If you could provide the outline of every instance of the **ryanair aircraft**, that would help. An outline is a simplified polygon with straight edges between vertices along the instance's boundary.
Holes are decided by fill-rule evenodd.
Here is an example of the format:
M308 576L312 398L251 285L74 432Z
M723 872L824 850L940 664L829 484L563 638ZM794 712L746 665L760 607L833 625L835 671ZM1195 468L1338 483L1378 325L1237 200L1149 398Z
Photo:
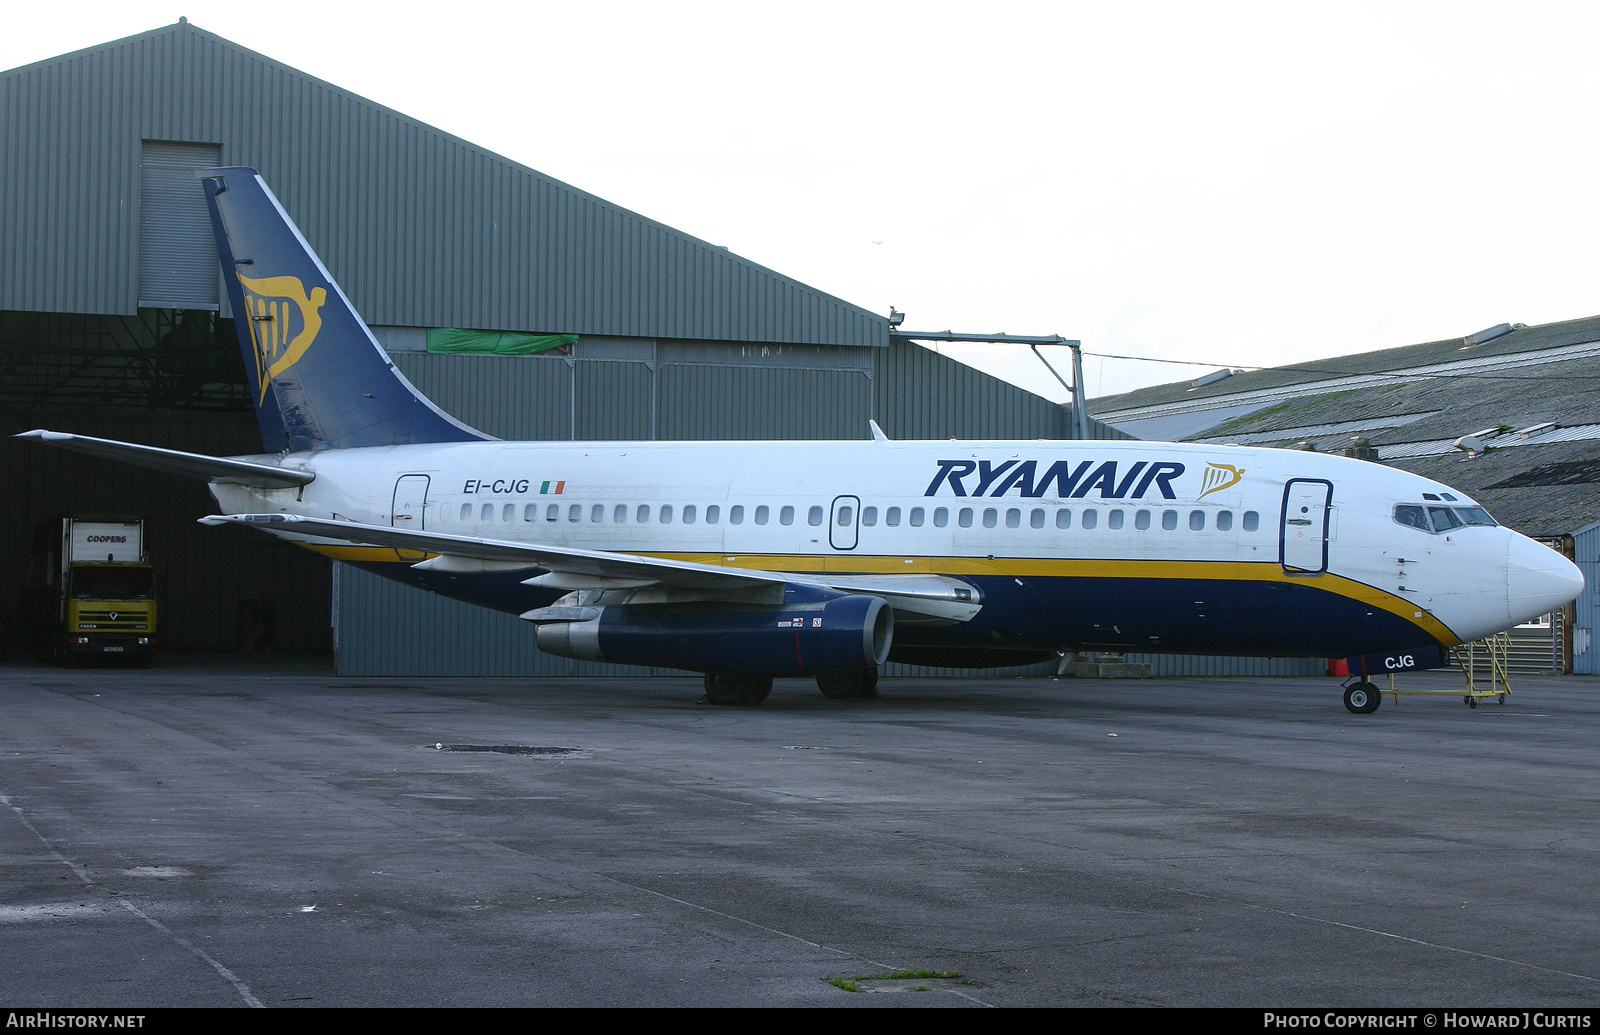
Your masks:
M26 434L49 445L207 479L221 511L204 524L244 524L389 578L525 618L542 650L567 657L704 672L708 700L725 706L761 702L776 677L812 677L829 698L870 696L884 661L971 667L1023 664L1078 650L1328 657L1389 653L1404 666L1543 614L1574 599L1584 584L1578 569L1557 552L1497 524L1478 503L1440 483L1370 462L1300 451L1134 441L890 442L877 428L862 442L503 442L463 425L426 400L397 370L261 178L250 168L202 172L266 453L222 459L44 430ZM1364 680L1346 690L1346 707L1363 712L1377 708L1377 688Z

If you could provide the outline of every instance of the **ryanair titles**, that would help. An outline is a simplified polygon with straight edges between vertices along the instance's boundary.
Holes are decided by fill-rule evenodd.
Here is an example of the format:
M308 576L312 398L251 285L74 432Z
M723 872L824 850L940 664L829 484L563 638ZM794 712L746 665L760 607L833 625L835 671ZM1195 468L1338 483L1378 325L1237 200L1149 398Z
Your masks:
M934 496L945 486L957 497L980 496L1001 497L1016 489L1023 498L1039 498L1048 494L1058 498L1084 498L1092 493L1102 499L1142 499L1154 487L1164 499L1177 499L1170 482L1185 472L1184 464L1165 461L1136 461L1120 472L1118 461L1059 460L1040 471L1041 461L1013 459L997 463L987 460L938 460L939 469L925 491L924 496Z

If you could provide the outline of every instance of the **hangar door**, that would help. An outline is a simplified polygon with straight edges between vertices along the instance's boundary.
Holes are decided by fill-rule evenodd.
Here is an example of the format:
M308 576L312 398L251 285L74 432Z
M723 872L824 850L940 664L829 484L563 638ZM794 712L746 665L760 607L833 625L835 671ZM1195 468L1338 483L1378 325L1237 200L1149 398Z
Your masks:
M162 141L144 141L141 149L139 307L161 309L218 310L220 271L210 218L196 170L221 165L221 145Z

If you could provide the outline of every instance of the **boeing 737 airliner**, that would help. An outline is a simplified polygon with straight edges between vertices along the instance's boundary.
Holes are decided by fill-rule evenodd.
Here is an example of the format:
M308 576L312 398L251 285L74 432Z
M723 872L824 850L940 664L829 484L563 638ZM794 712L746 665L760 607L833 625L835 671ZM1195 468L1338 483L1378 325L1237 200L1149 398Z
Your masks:
M865 442L501 442L442 413L400 374L261 178L247 167L202 172L266 453L222 459L44 430L26 434L50 445L207 479L222 512L203 521L246 524L352 565L528 620L542 650L567 657L702 671L709 701L745 705L765 699L775 676L811 676L830 698L870 695L886 658L927 665L1002 666L1052 658L1059 649L1318 657L1441 649L1530 620L1574 599L1584 584L1576 567L1555 551L1499 525L1473 500L1443 484L1367 461L1300 451L1133 441L890 441L878 430ZM1352 711L1376 709L1377 688L1363 681L1345 694Z

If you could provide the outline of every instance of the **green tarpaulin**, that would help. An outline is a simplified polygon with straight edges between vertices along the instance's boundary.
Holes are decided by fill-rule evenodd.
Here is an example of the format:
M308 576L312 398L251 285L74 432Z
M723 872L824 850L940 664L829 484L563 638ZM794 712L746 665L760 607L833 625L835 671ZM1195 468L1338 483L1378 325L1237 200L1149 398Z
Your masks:
M536 334L520 332L470 330L454 328L434 328L427 331L427 353L490 353L504 355L531 355L574 344L579 339L577 334Z

